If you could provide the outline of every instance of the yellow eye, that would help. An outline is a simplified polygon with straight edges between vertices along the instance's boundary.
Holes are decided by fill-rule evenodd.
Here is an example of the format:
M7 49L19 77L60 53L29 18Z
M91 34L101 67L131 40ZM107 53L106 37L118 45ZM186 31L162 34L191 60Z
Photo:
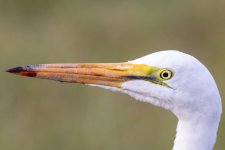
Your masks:
M172 78L173 74L173 72L169 70L162 70L159 75L160 75L160 78L164 80L168 80Z

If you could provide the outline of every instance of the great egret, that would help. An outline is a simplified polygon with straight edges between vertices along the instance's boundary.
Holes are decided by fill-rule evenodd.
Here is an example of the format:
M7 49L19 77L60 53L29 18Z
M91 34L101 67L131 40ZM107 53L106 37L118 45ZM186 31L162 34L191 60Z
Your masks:
M220 95L215 82L210 73L204 65L195 58L187 54L173 50L167 50L154 53L135 60L124 63L104 63L94 64L90 63L80 64L40 64L18 67L7 70L9 72L24 76L34 77L38 78L54 80L65 82L87 84L125 93L133 97L138 100L150 103L168 110L175 114L178 119L177 132L174 144L173 150L212 150L216 140L217 131L222 111L221 100Z

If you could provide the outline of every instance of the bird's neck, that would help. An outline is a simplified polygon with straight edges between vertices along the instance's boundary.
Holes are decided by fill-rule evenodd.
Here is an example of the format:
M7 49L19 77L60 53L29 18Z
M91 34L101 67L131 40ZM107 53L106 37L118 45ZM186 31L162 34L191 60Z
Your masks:
M175 138L173 150L212 150L215 143L218 125L219 124L219 120L209 119L205 119L200 118L186 121L181 120L178 122L177 129L176 140Z

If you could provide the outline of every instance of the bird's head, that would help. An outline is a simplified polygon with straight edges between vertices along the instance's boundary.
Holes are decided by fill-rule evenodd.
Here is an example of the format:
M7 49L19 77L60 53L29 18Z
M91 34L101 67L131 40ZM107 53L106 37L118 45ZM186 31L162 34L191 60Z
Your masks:
M213 78L207 69L195 58L187 54L172 50L168 50L154 53L135 60L124 63L101 63L97 64L92 63L74 64L41 64L18 67L7 70L8 72L15 73L19 75L60 81L63 82L78 83L99 86L104 88L122 92L128 94L136 99L150 103L154 105L162 107L171 111L180 119L185 119L193 116L191 114L200 114L209 113L213 115L221 113L220 102L220 96Z

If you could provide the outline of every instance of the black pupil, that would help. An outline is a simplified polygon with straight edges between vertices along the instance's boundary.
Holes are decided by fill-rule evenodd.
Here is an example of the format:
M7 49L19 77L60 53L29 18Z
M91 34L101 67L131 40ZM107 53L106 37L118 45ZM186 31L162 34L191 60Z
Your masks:
M163 77L167 78L169 75L169 73L168 72L164 72L163 75Z

